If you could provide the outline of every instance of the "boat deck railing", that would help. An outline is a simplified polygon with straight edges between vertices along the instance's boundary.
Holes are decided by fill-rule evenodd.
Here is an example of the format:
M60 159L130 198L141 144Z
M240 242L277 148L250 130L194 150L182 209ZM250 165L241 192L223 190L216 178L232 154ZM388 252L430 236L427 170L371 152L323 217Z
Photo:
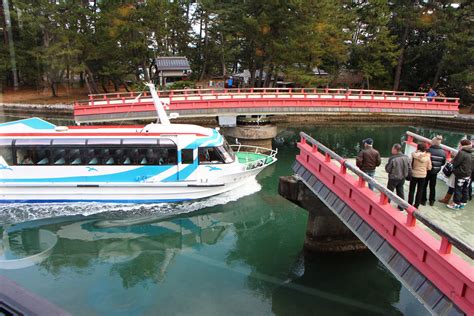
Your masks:
M276 161L276 156L279 150L275 150L267 148L255 146L238 144L236 145L231 145L232 150L236 153L242 152L260 155L263 155L264 157L257 159L251 159L247 156L245 157L246 161L241 163L245 165L247 170L249 170L268 165Z

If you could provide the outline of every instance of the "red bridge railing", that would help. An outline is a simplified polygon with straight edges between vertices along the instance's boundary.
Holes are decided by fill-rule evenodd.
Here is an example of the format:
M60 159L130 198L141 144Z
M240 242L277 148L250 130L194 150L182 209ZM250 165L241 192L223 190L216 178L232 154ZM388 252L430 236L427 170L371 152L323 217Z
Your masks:
M250 88L246 89L194 89L159 91L159 96L169 103L171 108L176 110L183 109L190 109L209 108L213 102L218 107L239 107L244 106L249 107L262 106L257 100L267 100L318 101L323 107L325 102L329 106L341 101L365 102L364 106L368 107L367 103L372 102L375 106L388 107L396 105L403 107L405 103L409 107L416 105L421 109L436 109L457 111L459 103L459 98L434 97L429 102L424 93L394 91L374 90L301 88L297 89L277 88ZM147 91L141 93L133 92L90 95L88 100L75 102L75 111L77 115L90 111L90 106L99 106L105 110L101 112L106 112L107 107L116 108L123 105L122 111L144 111L153 109L151 97ZM307 103L293 102L294 106L312 106ZM344 104L335 104L339 106L344 106ZM277 103L271 106L279 106Z
M158 96L166 98L176 96L200 95L251 94L304 94L328 94L335 95L358 96L405 97L416 97L421 98L426 102L426 93L422 92L393 91L385 90L341 89L343 88L237 88L233 89L215 88L209 88L205 89L192 89L170 90L158 90ZM126 92L89 95L89 100L79 102L97 101L120 99L124 99L135 98L140 95L144 97L150 97L149 92L145 91L141 93L137 92ZM455 103L460 100L457 98L435 97L431 99L435 102L451 102Z
M443 293L468 315L474 315L474 267L455 253L451 252L452 245L470 258L474 259L474 252L473 245L469 245L448 233L422 216L417 210L325 146L305 133L300 133L301 141L298 145L300 152L296 159L301 164L359 215L362 219L381 235L388 242L409 262L414 266L425 276ZM416 224L418 220L423 222L439 237L440 241ZM378 192L373 192L365 186L367 182L371 183ZM406 210L406 214L390 204L389 200Z

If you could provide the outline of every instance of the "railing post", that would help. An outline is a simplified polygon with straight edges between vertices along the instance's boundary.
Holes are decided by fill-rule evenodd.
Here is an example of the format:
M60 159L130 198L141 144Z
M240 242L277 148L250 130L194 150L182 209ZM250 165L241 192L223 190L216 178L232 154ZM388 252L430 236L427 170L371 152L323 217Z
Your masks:
M318 147L317 144L313 144L312 147L312 152L317 152L318 151Z
M407 215L406 225L409 227L414 227L416 223L416 219L414 215L415 210L413 206L409 206L406 210L408 214Z
M380 194L380 204L383 205L387 205L389 200L387 195L382 192Z
M451 253L452 245L445 236L442 236L441 241L439 252L442 254L449 254Z
M301 141L300 139L301 144L306 144L306 137L305 139L302 135L301 137Z
M340 173L342 174L346 174L347 172L347 168L345 164L345 160L343 160L339 163L341 164L340 169Z
M331 161L331 157L330 157L329 153L326 152L325 155L325 162L330 162Z
M361 188L365 187L365 181L363 177L361 176L359 176L358 179L358 187Z

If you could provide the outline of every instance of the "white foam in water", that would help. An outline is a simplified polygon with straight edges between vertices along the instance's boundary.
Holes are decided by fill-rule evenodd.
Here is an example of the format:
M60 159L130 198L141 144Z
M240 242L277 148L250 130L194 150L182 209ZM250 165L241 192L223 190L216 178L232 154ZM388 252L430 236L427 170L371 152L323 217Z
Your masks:
M232 201L235 201L245 196L258 192L261 188L260 184L254 179L249 179L249 181L233 190L211 197L205 199L175 203L137 204L88 203L64 203L4 204L0 204L0 223L15 223L60 216L71 216L78 215L89 216L101 213L117 218L121 218L125 213L127 216L154 214L173 215L191 212L201 209L218 205L222 205Z

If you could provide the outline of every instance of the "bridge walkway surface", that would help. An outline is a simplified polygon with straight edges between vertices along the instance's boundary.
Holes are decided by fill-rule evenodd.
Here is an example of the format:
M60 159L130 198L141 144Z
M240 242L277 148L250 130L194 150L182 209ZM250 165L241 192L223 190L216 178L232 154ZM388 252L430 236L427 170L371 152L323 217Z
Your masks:
M449 210L430 208L418 210L386 189L385 185L371 178L345 159L305 133L300 133L301 141L297 144L300 151L296 158L293 169L298 178L348 227L407 289L424 304L429 311L438 315L474 315L474 269L472 263L474 256L474 250L470 235L465 232L451 234L457 223L463 227L454 214L451 220L446 219ZM435 214L443 219L435 221L430 218ZM372 192L367 186L368 182L376 188ZM377 176L384 183L383 173L379 172ZM399 211L396 207L400 207L405 211ZM432 230L429 234L425 229ZM464 255L458 255L458 251Z
M436 189L436 202L432 207L427 203L425 206L419 205L418 212L431 221L443 229L451 235L463 241L467 244L474 245L474 200L469 202L464 210L452 210L446 207L446 205L437 201L444 197L448 189L448 187L444 181L438 179ZM388 181L388 174L385 172L384 167L388 160L388 158L382 158L382 165L376 169L375 180L385 187ZM408 199L409 186L409 182L406 180L404 189L405 195L405 199ZM436 238L440 238L438 234L433 233L429 228L425 226L425 230L432 234ZM348 162L355 165L355 159L347 159ZM467 260L468 258L462 252L456 251ZM474 260L469 259L468 261L474 267ZM396 208L396 203L391 204Z

